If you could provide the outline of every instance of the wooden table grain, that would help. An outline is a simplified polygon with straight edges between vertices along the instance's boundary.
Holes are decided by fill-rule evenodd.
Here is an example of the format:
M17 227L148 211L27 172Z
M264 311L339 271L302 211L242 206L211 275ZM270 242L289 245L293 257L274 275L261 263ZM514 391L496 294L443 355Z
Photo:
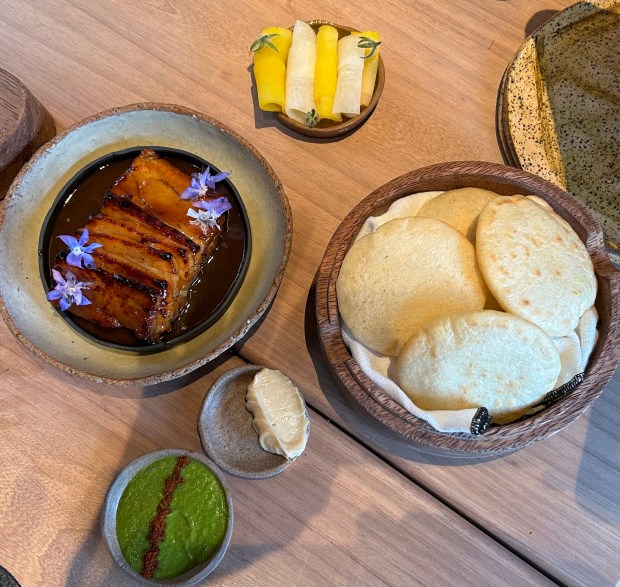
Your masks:
M99 531L99 515L107 486L122 466L143 452L162 447L200 448L195 424L202 398L217 375L246 361L281 369L297 383L311 408L312 434L306 453L279 477L259 482L230 478L235 503L235 530L228 554L206 585L312 585L614 585L620 578L620 529L619 373L586 415L555 436L513 454L486 461L438 459L415 451L351 408L327 372L317 339L313 303L313 279L328 240L348 211L374 188L407 171L435 162L470 159L502 162L494 127L497 90L504 68L527 34L569 1L497 0L350 3L277 1L69 0L0 0L0 66L20 78L53 116L59 130L106 108L142 101L176 102L218 118L253 143L271 164L285 187L295 217L292 253L278 296L264 321L247 338L219 360L179 380L146 388L104 386L71 377L31 357L0 323L0 458L4 469L0 484L0 562L25 586L111 586L131 584L106 553ZM248 48L261 27L292 24L297 19L325 18L341 24L380 31L387 81L377 110L361 128L346 138L324 141L297 136L257 108Z

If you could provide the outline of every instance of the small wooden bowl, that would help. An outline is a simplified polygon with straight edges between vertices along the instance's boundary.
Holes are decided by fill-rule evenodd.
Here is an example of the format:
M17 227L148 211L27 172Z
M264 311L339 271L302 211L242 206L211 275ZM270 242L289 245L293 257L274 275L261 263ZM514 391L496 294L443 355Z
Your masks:
M381 55L379 55L377 75L374 92L369 105L361 110L360 114L354 117L347 119L340 123L329 120L323 119L315 126L307 126L287 116L283 113L278 113L277 117L282 124L292 130L304 135L317 138L332 138L344 135L352 131L361 125L371 114L375 108L382 93L385 81L385 69ZM321 26L326 25L332 26L337 29L340 38L348 35L358 30L353 28L336 24L323 20L312 20L307 22L316 32Z
M497 455L515 450L556 433L581 415L601 393L611 377L620 358L620 348L617 344L620 334L620 273L615 270L606 253L601 229L583 205L558 187L530 173L493 163L479 162L450 162L426 167L403 175L378 188L353 209L340 225L328 245L317 275L316 307L320 339L329 364L341 390L386 428L410 441L414 447L424 452L457 457L476 457ZM336 291L336 283L343 259L367 217L383 214L394 201L409 194L439 190L443 191L463 187L476 187L494 191L501 195L532 194L545 199L575 230L591 255L598 281L596 305L599 315L599 337L590 359L583 382L570 394L528 420L490 428L481 436L460 433L452 434L439 432L407 411L373 384L353 359L342 339Z

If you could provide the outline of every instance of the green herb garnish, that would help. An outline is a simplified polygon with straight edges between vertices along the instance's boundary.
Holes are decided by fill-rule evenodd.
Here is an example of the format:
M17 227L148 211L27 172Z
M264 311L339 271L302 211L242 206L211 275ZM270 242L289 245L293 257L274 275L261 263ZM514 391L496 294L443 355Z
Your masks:
M376 41L370 38L365 36L361 36L356 47L366 49L372 49L368 55L362 56L362 59L367 59L371 58L376 51L378 47L381 43L381 41Z
M260 35L256 38L250 47L250 52L255 52L260 50L267 46L271 48L277 52L279 52L278 48L272 43L270 39L281 35L277 33L273 33L275 34Z
M315 109L313 109L307 113L305 119L306 124L309 126L315 126L319 121L319 116Z

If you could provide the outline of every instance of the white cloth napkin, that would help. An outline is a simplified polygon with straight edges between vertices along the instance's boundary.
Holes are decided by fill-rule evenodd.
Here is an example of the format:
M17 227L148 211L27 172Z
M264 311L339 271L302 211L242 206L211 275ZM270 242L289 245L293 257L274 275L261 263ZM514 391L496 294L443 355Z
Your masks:
M341 322L343 338L353 357L363 371L381 390L415 416L422 419L439 431L449 433L462 432L471 433L472 422L480 407L460 410L443 410L425 411L416 406L402 389L396 383L395 372L397 357L383 355L367 347L351 334L345 324ZM597 309L593 306L584 312L575 331L568 336L552 338L560 354L561 364L561 371L554 389L570 381L575 375L583 373L596 342L598 334L596 327L598 319ZM398 200L381 216L367 218L355 240L367 234L374 232L379 226L393 219L415 215L424 203L443 192L428 192L404 197Z

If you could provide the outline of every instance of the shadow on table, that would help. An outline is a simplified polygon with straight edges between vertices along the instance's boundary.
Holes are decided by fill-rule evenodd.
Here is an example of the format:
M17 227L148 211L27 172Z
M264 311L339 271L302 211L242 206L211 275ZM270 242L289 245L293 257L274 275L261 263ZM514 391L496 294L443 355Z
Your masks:
M91 587L117 587L121 585L141 585L136 581L132 580L121 568L116 565L107 551L102 539L99 526L95 526L89 532L82 546L75 556L67 575L66 587L75 587L87 585Z
M620 394L614 392L608 387L592 405L588 412L582 416L589 419L575 486L576 502L583 508L606 524L615 525L620 524L620 511L618 507L618 497L620 493L620 454L617 435L618 431L617 416L620 412ZM602 467L602 461L606 466Z
M232 352L226 352L212 362L178 379L150 386L126 386L99 384L87 386L89 391L97 395L118 398L123 398L139 402L139 408L131 425L132 435L124 441L125 453L117 455L118 468L108 476L102 475L94 479L90 491L93 500L101 499L93 526L74 557L68 570L66 587L74 587L86 585L90 587L117 587L121 585L141 585L131 579L113 560L108 552L103 539L100 526L103 501L108 485L122 468L141 454L162 448L184 448L201 451L198 434L196 430L198 414L207 386L200 381L231 358ZM171 400L161 397L181 390L182 394L174 399L174 414L168 409L159 414L158 409L170 407ZM113 443L104 446L104 439L94 453L109 451ZM172 420L187 423L186 429L172 426ZM160 425L153 425L161 415Z
M374 453L381 455L387 453L405 459L422 463L438 464L443 466L466 465L492 461L499 457L454 457L431 454L415 448L406 440L384 426L368 414L339 388L322 351L316 317L316 279L308 294L305 312L305 326L306 346L316 371L320 387L331 406L345 423L346 427L345 432L363 444Z
M292 130L280 123L275 112L269 112L261 110L258 105L258 96L253 71L253 65L249 65L247 69L251 79L251 91L254 114L255 128L258 129L270 127L275 127L282 133L293 139L304 142L317 144L338 142L350 136L352 133L357 131L365 125L372 115L351 131L343 135L329 138L317 138L304 135L296 132Z
M534 32L541 26L551 18L556 15L559 11L550 9L546 9L538 12L533 15L527 23L525 27L525 37L530 36Z

